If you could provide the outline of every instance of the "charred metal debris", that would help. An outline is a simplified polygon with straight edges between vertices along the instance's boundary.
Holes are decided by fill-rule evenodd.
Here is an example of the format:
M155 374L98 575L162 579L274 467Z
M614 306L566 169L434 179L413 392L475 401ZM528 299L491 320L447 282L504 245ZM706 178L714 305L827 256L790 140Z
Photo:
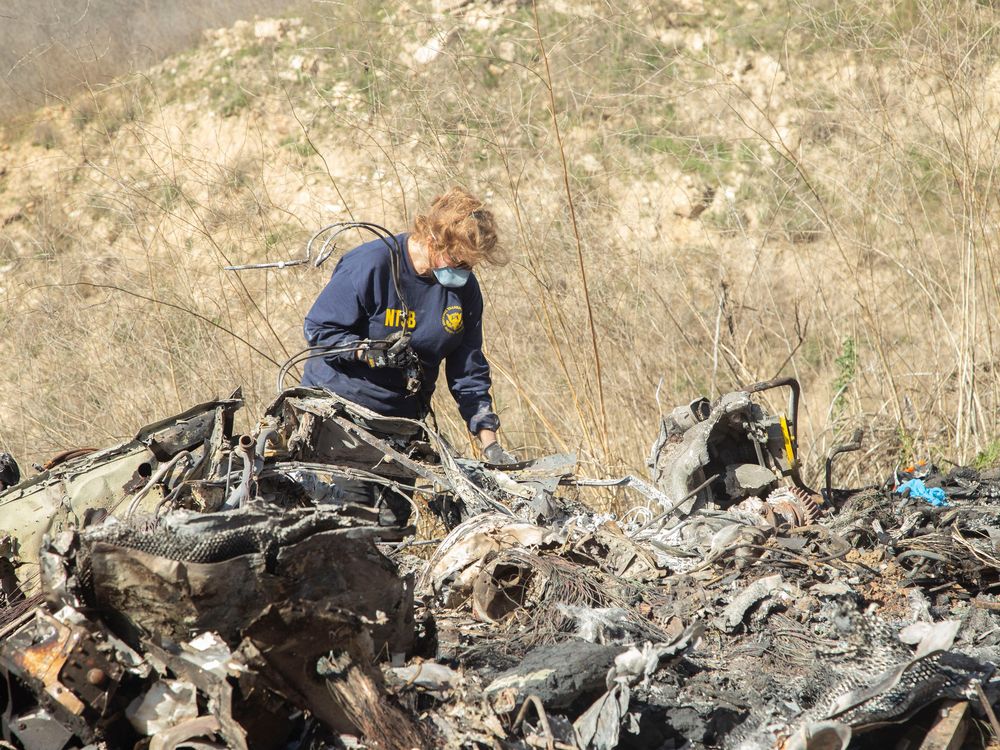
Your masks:
M1000 474L962 469L943 474L927 464L906 468L879 485L851 491L832 487L835 456L859 446L860 436L831 452L823 491L812 491L799 475L795 426L799 396L798 383L783 379L677 408L665 417L650 457L653 485L635 477L587 480L574 475L574 456L554 456L500 468L461 456L424 423L382 417L318 390L283 391L251 436L232 433L239 392L144 428L131 441L108 449L67 452L22 481L4 461L0 514L0 747L45 750L68 748L231 748L251 750L342 748L766 748L985 747L998 740L996 663L1000 637ZM576 486L629 486L640 503L620 518L594 513L575 499ZM778 389L790 393L786 411L772 413L762 403ZM414 523L439 538L415 537Z

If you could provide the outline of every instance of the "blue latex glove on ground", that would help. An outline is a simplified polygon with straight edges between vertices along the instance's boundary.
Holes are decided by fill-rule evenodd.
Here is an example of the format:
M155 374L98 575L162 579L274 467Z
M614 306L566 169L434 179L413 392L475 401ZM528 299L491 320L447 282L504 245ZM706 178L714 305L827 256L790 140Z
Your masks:
M895 488L894 493L901 494L908 490L909 492L909 497L921 499L936 507L950 507L950 503L947 502L947 496L943 489L938 487L928 488L922 479L911 479L900 484Z

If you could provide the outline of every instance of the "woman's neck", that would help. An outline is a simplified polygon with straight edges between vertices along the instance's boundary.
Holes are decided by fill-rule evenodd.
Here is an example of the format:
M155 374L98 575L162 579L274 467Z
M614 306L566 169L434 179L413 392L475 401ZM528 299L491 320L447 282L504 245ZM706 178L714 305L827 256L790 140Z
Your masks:
M428 248L418 241L412 235L408 238L407 245L407 251L416 274L423 276L428 275L431 270L431 265L429 252Z

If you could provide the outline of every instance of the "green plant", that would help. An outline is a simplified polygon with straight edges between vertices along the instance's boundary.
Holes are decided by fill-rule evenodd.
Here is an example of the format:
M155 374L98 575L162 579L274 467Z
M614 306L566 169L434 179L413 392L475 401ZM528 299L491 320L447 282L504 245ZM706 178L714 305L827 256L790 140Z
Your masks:
M158 198L157 202L160 209L166 212L172 209L176 206L183 196L181 188L176 184L171 182L160 185L158 189Z
M36 122L32 129L31 142L34 145L39 146L48 150L54 148L60 144L61 138L59 132L53 123L47 120Z
M737 162L737 155L743 156L744 151L735 153L729 144L719 139L696 136L686 136L668 133L644 136L633 132L627 137L630 142L653 153L669 155L675 159L681 171L696 174L704 179L716 181L734 168Z
M226 88L220 96L219 111L223 117L231 117L238 114L249 106L250 100L250 95L241 87L234 85Z
M917 439L911 432L902 426L898 426L896 430L896 437L898 442L897 465L907 466L913 464L918 460L917 445Z
M316 151L312 144L307 141L299 139L296 135L290 135L283 138L279 143L279 147L287 149L295 153L304 158L308 158L316 153Z
M82 130L97 119L101 112L101 106L95 96L91 95L78 99L72 108L71 121L74 127L78 130Z
M1000 463L1000 438L996 438L991 441L977 454L972 463L973 467L980 470L997 467Z
M851 337L846 337L842 342L841 351L835 360L836 374L832 384L834 392L834 412L839 412L846 403L846 392L848 388L856 379L858 372L859 359L855 340Z

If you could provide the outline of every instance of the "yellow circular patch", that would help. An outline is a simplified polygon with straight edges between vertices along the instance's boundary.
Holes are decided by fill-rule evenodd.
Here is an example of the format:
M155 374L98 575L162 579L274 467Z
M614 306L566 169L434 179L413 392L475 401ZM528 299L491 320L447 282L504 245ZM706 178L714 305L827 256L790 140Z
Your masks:
M452 334L456 334L462 331L464 325L461 306L450 306L445 309L442 318L442 324L446 332Z

